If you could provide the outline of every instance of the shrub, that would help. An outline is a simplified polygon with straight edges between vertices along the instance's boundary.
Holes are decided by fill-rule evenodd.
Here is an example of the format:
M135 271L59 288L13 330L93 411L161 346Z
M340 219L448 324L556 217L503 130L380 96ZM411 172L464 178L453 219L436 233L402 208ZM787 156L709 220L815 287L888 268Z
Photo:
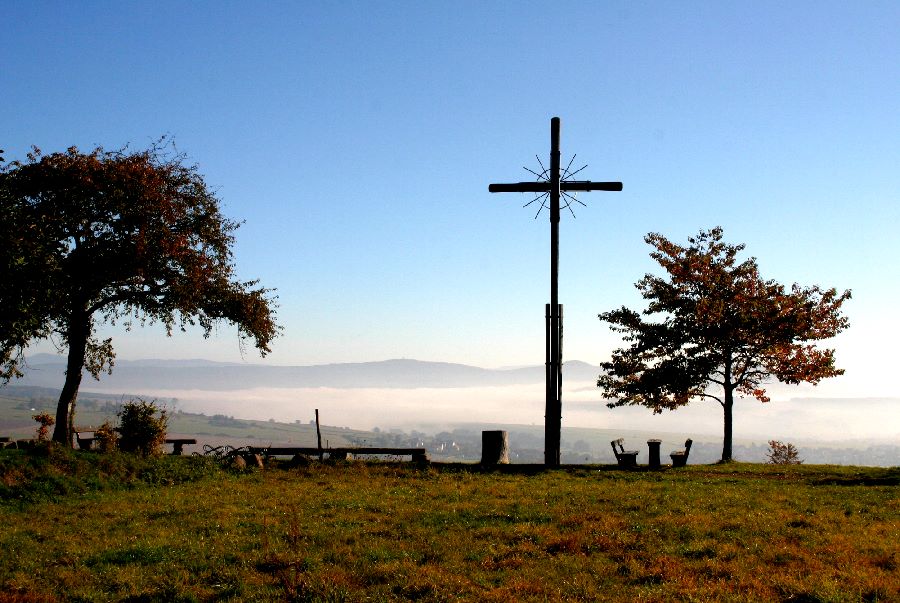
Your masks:
M168 421L168 414L166 410L157 406L155 401L148 402L139 398L125 403L118 415L120 419L119 434L119 449L128 452L136 452L145 456L161 454L165 439Z
M49 427L55 424L55 418L45 411L38 414L33 415L32 418L39 423L36 434L38 441L43 442L48 440Z
M803 460L798 458L799 452L793 444L789 443L784 443L772 439L769 443L769 450L767 454L768 459L767 464L784 465L803 464Z
M100 452L107 453L117 450L119 436L115 428L114 428L107 419L94 433L94 437Z

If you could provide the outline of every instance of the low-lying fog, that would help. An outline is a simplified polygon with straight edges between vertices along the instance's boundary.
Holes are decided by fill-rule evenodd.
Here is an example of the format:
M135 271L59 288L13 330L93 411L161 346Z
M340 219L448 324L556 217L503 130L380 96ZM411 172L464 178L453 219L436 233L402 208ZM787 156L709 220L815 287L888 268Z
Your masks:
M539 384L486 387L397 389L377 388L257 388L227 391L152 389L144 391L145 395L176 399L175 408L185 411L228 415L236 418L309 422L318 407L323 424L363 429L468 422L510 424L544 424L544 387ZM900 441L900 398L845 399L797 397L779 400L773 396L773 402L764 404L752 399L736 401L734 417L734 436L738 438L837 440ZM655 415L644 407L607 408L592 383L573 383L565 388L563 399L564 426L718 435L722 433L723 420L721 407L714 401L698 401L677 411Z

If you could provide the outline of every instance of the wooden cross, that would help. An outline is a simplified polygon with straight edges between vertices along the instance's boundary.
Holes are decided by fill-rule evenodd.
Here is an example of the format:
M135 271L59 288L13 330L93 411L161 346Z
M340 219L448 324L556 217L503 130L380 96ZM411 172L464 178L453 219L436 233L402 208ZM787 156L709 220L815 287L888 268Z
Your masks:
M558 301L559 228L561 192L576 191L622 191L622 182L601 182L562 180L560 173L560 119L554 116L551 120L551 145L549 179L544 181L489 185L489 192L522 192L549 193L550 201L551 247L551 301L546 306L545 316L546 328L546 399L545 422L545 465L555 467L560 466L562 375L562 306Z

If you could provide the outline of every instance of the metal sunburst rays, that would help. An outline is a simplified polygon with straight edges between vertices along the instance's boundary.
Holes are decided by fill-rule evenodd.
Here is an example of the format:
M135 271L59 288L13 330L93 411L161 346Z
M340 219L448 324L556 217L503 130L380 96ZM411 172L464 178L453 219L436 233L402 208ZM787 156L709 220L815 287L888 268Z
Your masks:
M541 169L541 173L524 166L522 168L537 177L537 182L550 182L550 169L545 167L538 155L534 155ZM564 190L559 190L565 204L562 208L568 209L575 219L576 216L571 204L577 203L587 208L586 204L577 198L576 194L571 194ZM544 209L549 209L546 202L549 198L550 192L549 190L539 194L537 192L534 198L522 207L528 207L540 200L541 204L534 218L536 220ZM574 171L570 171L577 154L574 153L568 164L563 170L560 176L561 181L565 181L588 167L588 163Z

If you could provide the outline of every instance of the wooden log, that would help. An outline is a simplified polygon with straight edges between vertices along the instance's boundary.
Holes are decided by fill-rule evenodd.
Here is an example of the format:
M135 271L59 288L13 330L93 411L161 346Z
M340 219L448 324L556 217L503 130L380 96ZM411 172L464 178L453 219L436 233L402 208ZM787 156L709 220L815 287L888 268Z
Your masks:
M482 455L481 464L486 465L509 464L508 447L508 432L501 430L482 431Z

